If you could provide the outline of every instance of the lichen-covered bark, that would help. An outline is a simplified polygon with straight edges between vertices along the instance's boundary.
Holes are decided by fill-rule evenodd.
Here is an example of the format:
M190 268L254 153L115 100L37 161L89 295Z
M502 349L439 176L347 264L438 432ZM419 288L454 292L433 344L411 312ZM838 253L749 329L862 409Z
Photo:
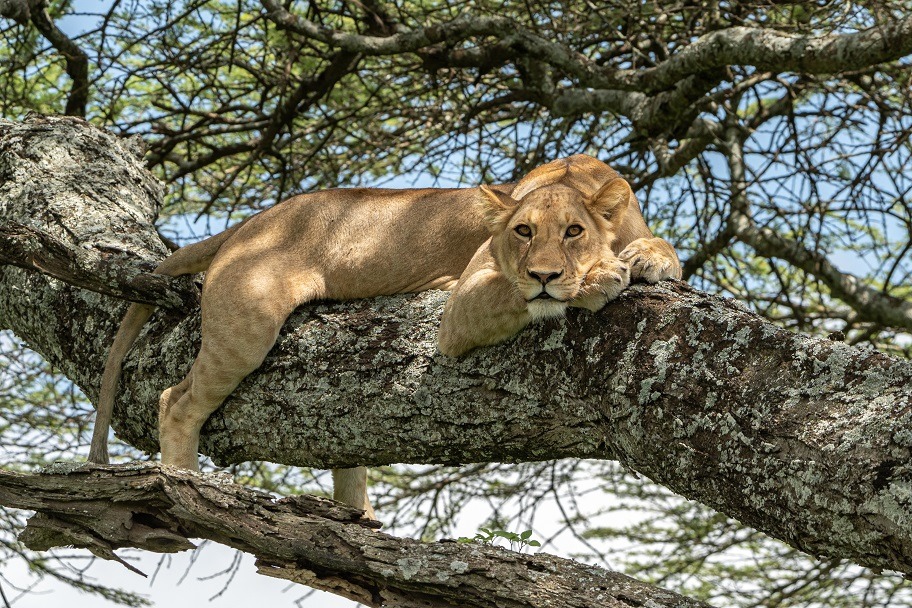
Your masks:
M74 118L49 119L36 116L21 124L0 119L0 241L3 247L0 257L0 328L13 328L19 336L31 343L71 378L77 378L76 370L103 365L104 352L125 305L41 274L6 264L37 267L59 277L69 273L71 283L88 285L84 278L99 273L100 264L107 263L111 270L97 279L108 284L109 292L126 295L142 289L154 303L176 306L191 300L190 281L165 281L147 274L168 251L152 228L161 204L162 185L142 167L142 141L121 139ZM36 246L55 244L54 251L36 251Z
M880 354L781 330L731 301L701 293L677 282L634 287L598 314L573 311L567 319L529 328L509 343L477 351L460 360L440 356L435 348L438 319L446 295L439 292L303 307L290 318L266 364L242 384L204 428L203 451L221 463L260 459L310 466L337 467L364 464L535 460L566 457L619 459L649 477L808 552L912 574L912 407L912 365ZM0 325L14 329L94 397L101 370L103 348L114 332L118 305L36 273L0 266ZM117 433L126 440L154 452L157 393L187 372L199 340L199 313L181 319L172 313L155 319L126 362L123 388L115 415ZM88 242L118 237L103 230L90 231L81 216L96 203L78 198L60 206L55 220ZM0 209L23 224L27 213L9 199L1 185ZM161 254L161 248L132 240L121 246L143 258ZM0 169L11 162L7 136L0 144ZM129 205L114 204L106 213L128 215Z
M657 608L698 608L706 605L622 575L542 553L530 555L482 545L447 542L423 543L416 540L389 536L374 529L376 522L359 519L363 511L325 499L303 496L275 500L268 494L231 483L229 479L215 475L201 475L158 465L141 464L125 467L97 466L26 476L0 471L0 504L38 511L20 537L30 548L42 550L63 544L85 547L108 559L116 548L128 546L159 552L180 551L192 546L187 538L207 538L257 556L258 572L336 593L371 606L521 608L626 608L645 605Z

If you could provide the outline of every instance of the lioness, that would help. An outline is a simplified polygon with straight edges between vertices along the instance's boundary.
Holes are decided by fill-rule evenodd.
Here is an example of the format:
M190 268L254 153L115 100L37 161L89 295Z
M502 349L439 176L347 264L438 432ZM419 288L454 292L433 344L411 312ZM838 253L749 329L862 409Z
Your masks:
M627 287L632 276L651 282L682 276L675 250L664 240L652 237L628 183L604 163L584 155L577 155L536 168L516 184L464 189L339 189L293 197L217 235L175 251L154 272L174 276L206 271L202 300L202 346L186 378L160 395L159 428L162 463L198 470L198 444L201 425L246 376L260 365L277 338L283 322L297 306L317 298L342 300L432 289L454 290L444 309L439 336L440 352L453 356L509 338L533 320L563 314L568 305L597 310ZM112 345L104 372L89 460L107 463L107 435L123 359L155 308L132 303ZM366 493L366 468L334 470L334 498L374 514Z

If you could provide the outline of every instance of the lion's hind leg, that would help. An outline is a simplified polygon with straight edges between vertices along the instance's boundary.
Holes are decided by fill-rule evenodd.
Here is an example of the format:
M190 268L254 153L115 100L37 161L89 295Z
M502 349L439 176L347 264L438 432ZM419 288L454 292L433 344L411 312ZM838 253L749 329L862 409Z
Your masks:
M189 373L179 384L164 391L161 396L159 414L159 439L163 464L194 470L198 469L199 432L204 423L246 376L259 367L274 344L285 320L299 302L288 296L288 290L260 276L256 282L248 282L245 289L237 289L238 278L229 286L213 285L208 294L204 288L202 345Z
M232 356L216 348L204 338L204 343L189 373L181 383L164 391L160 398L159 424L161 456L163 464L171 465L190 470L198 470L199 433L204 423L245 377L260 365L274 342L274 336L271 341L261 340L247 345L247 351L243 357Z
M159 407L159 435L162 463L190 470L198 470L199 433L204 423L244 378L259 366L252 364L242 367L235 364L226 369L222 367L225 358L207 353L204 346L186 378L179 384L164 391L161 396ZM267 352L268 348L262 354L261 362Z
M333 481L333 499L365 510L364 516L373 520L377 520L367 494L367 469L363 466L345 469L332 469Z

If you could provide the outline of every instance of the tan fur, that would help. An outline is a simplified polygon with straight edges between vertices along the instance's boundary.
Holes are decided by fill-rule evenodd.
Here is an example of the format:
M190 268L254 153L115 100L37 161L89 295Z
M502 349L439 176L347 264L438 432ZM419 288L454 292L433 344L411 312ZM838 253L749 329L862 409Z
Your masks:
M171 276L206 271L202 300L202 346L186 378L163 392L160 401L160 443L163 463L196 470L200 427L245 376L261 365L287 316L299 305L319 298L340 300L456 287L443 316L440 337L441 352L455 354L508 338L536 318L561 314L567 305L598 309L629 283L628 269L650 281L680 276L680 267L671 245L651 236L628 185L601 161L580 155L538 167L517 184L490 188L393 190L367 189L330 190L291 198L220 234L177 251L154 271ZM90 460L107 462L107 436L122 360L154 308L135 304L130 307L113 344L104 372ZM373 514L366 493L366 469L358 467L334 471L335 497ZM528 272L558 273L562 275L545 286L558 300L528 300L542 290L542 283ZM521 220L534 227L535 233L523 243L512 229ZM584 225L584 233L573 240L563 238L570 222Z

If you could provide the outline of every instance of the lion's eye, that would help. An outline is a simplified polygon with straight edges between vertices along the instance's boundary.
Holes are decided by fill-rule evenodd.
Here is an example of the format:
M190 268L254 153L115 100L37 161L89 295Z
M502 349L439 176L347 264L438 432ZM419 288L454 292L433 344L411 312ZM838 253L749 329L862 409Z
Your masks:
M583 231L583 227L579 225L575 224L570 226L566 229L565 236L570 237L575 237L580 235Z
M519 224L513 229L517 234L523 237L527 237L531 236L531 228L527 225L523 224Z

